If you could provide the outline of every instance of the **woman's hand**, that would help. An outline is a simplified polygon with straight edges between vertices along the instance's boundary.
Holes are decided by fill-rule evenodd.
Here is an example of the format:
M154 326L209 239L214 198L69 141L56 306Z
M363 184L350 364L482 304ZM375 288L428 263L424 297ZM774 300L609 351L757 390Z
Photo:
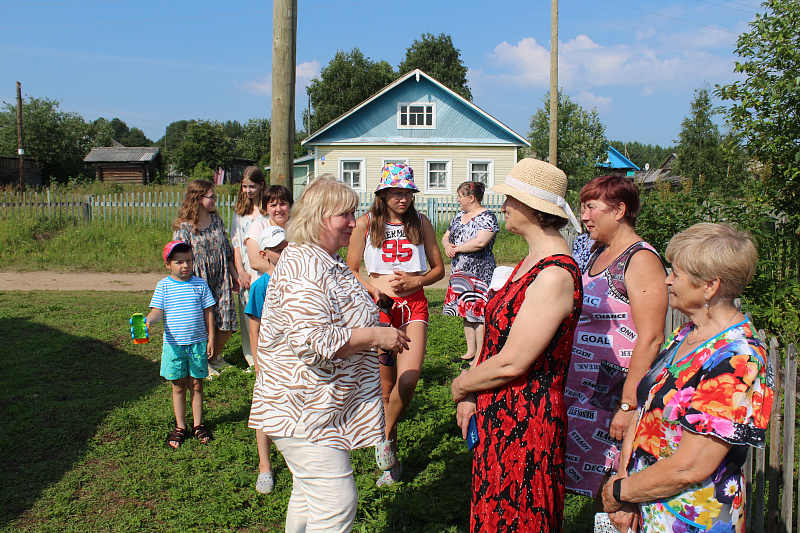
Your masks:
M377 327L371 329L375 330L375 347L386 351L390 351L396 353L401 353L408 348L409 336L402 330L391 327Z
M239 282L241 289L245 290L250 288L251 284L251 278L249 274L243 269L238 270Z
M413 275L399 270L394 270L394 276L390 277L388 281L390 286L395 293L407 293L418 289L422 287L421 282L421 276L417 275Z
M618 502L613 495L613 485L616 480L624 478L625 476L616 475L618 476L612 476L603 486L601 494L603 509L606 513L614 513L622 509L623 503Z
M452 259L456 254L455 247L456 246L449 242L445 242L447 243L444 243L444 249L445 253L448 257Z
M609 514L609 518L612 524L622 533L634 532L638 531L639 519L639 512L638 507L634 504L627 503L622 506L620 510Z
M624 439L632 420L636 417L637 413L636 409L629 411L623 411L617 406L616 411L612 417L609 430L609 435L614 439L620 441L624 440Z
M471 394L457 404L456 418L458 426L462 429L462 437L466 440L468 429L469 421L476 411L476 400L474 394Z
M465 375L469 370L464 369L460 375L454 379L451 385L451 389L453 401L457 403L463 400L468 396L469 392L462 389L463 380L465 379Z

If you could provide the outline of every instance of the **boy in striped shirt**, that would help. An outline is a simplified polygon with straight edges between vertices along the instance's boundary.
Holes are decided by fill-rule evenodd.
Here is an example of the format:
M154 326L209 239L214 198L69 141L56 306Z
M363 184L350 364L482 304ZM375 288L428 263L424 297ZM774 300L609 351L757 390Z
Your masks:
M214 321L212 309L216 302L205 280L193 275L192 245L179 241L172 241L164 247L162 256L170 275L159 282L150 303L151 310L145 319L148 326L157 323L163 318L164 328L161 368L160 375L172 382L172 397L177 426L167 437L166 444L175 450L192 434L203 444L212 439L211 431L202 424L203 379L208 377L208 359L212 354L214 342ZM192 433L186 428L186 392L188 387L190 393L193 421Z

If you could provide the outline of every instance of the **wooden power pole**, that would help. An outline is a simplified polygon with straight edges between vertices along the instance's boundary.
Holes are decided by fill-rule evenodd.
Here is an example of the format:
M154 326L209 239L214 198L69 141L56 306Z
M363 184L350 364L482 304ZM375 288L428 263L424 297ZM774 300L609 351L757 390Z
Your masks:
M286 186L291 192L293 188L293 174L295 93L296 61L297 0L273 0L272 102L271 125L270 183Z
M558 117L558 0L551 0L551 44L550 67L550 123L549 146L549 161L552 165L557 166Z
M18 154L19 176L19 184L20 190L24 190L25 186L24 177L24 149L23 136L22 113L21 83L17 80L16 84L17 98L17 122L18 144Z

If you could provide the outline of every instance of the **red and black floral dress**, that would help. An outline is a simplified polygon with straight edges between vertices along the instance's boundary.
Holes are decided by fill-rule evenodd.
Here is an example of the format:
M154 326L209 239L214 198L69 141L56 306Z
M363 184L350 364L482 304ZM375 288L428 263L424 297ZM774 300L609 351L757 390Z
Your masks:
M529 286L543 269L549 267L565 268L572 276L574 285L573 311L561 324L549 344L527 372L502 386L479 393L477 397L477 422L480 438L473 460L473 496L471 506L471 532L540 532L561 531L564 500L565 453L567 424L563 396L565 380L572 348L574 331L580 315L583 297L580 271L572 256L558 254L543 259L517 281L512 281L520 266L516 267L506 284L491 298L486 308L486 334L478 365L501 351L508 337Z

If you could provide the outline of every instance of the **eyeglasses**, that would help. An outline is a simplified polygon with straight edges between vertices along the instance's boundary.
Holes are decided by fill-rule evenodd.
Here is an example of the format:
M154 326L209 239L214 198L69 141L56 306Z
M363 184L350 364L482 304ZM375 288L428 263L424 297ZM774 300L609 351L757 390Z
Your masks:
M414 191L408 190L405 190L401 191L394 191L389 193L389 196L394 198L413 197Z
M380 364L386 366L391 367L395 366L395 361L393 352L387 351L379 351L379 360Z
M207 196L203 195L200 197L214 200L216 200L217 196L216 194L212 194Z

